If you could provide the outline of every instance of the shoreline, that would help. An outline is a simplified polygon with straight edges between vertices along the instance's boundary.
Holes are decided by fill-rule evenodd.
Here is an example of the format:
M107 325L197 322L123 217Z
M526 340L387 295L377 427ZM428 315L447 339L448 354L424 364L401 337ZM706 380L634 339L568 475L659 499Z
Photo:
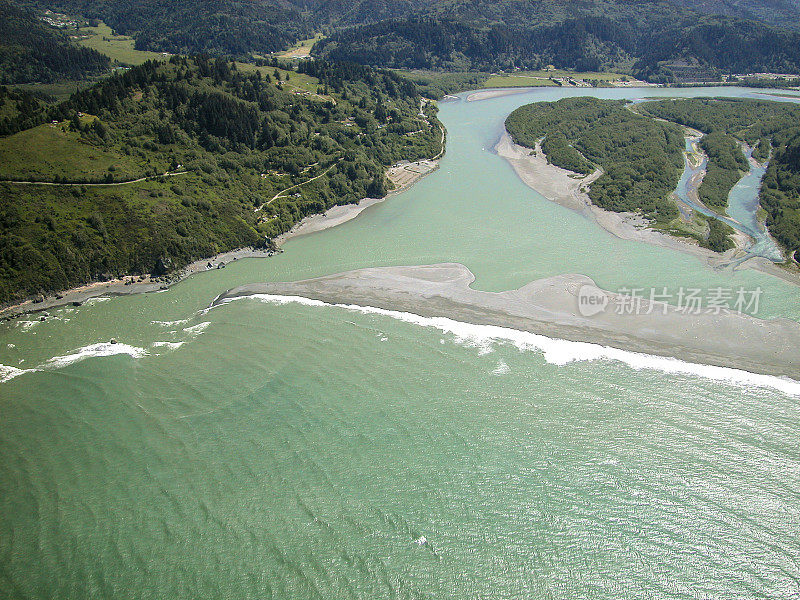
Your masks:
M236 298L263 295L294 296L332 304L397 311L428 318L445 318L468 324L497 326L565 341L591 343L603 348L676 359L690 363L737 369L753 373L800 380L800 357L794 350L800 335L800 323L783 318L764 320L727 310L692 313L664 303L641 299L641 310L626 312L630 297L602 290L587 275L565 274L533 281L518 289L501 292L486 292L473 289L474 276L465 265L454 263L417 266L369 268L294 282L255 283L231 289L214 300L212 308ZM596 313L579 299L590 294L604 301Z
M334 227L354 219L362 212L369 207L383 202L411 188L415 183L439 168L439 157L407 163L401 163L388 169L387 176L396 187L382 198L365 198L354 204L340 205L332 207L323 213L308 216L296 224L287 232L275 238L276 245L280 247L290 239L317 232Z
M382 202L410 188L419 180L438 169L440 159L445 147L436 158L395 165L387 170L387 177L397 186L382 199L366 198L354 204L334 206L325 212L307 217L298 223L289 231L276 237L275 241L278 251L246 247L220 253L212 257L199 259L166 276L155 277L151 274L139 276L126 276L105 281L96 281L48 296L38 303L30 299L0 309L0 323L28 314L33 314L68 305L79 305L93 298L123 296L135 294L154 293L164 291L197 273L224 267L230 262L248 258L268 258L283 251L280 247L290 239L328 229L354 219L368 207Z
M510 164L519 178L529 187L551 201L579 213L618 239L637 241L689 254L702 260L711 268L723 268L744 257L744 251L740 246L744 240L740 237L736 239L737 247L720 254L699 246L695 241L670 235L649 228L646 219L634 213L619 213L605 210L592 203L587 192L588 187L599 175L598 171L588 176L576 177L575 173L548 163L541 149L532 150L514 143L506 129L495 146L494 151ZM741 268L751 268L782 279L796 285L800 285L800 275L789 271L763 257L752 257L732 266L734 270Z

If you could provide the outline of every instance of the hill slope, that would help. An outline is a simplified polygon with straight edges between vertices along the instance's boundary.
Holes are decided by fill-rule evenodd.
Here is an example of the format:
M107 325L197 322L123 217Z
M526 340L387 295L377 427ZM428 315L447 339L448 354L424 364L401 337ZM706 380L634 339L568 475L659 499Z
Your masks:
M74 45L60 32L46 25L30 12L16 6L5 0L0 0L0 85L28 82L49 82L61 79L79 79L108 70L110 63L109 59L95 51Z
M132 0L124 3L113 0L57 0L57 7L102 19L121 32L135 36L138 49L174 52L210 52L237 56L278 50L314 31L324 31L329 37L316 44L316 56L382 66L456 70L535 69L549 64L582 70L615 69L635 74L664 80L663 61L688 60L706 67L735 72L765 71L800 72L800 31L788 32L787 26L800 30L800 8L796 0L770 0L765 4L750 0L535 0L255 0L250 2L198 0L178 3L161 0Z
M35 293L54 291L100 278L105 274L144 273L180 267L191 261L237 247L262 246L307 215L366 197L384 197L389 186L384 174L386 166L403 159L414 160L435 155L440 151L440 132L431 108L420 118L420 98L414 85L394 75L358 66L314 62L301 73L266 67L240 70L226 60L174 58L167 63L148 62L73 96L50 112L45 123L0 140L0 179L53 181L63 185L0 184L0 303L7 303Z
M687 60L721 71L738 73L755 71L800 72L800 33L778 30L756 22L721 16L705 16L661 2L615 3L597 1L578 4L574 10L565 2L551 2L546 12L540 4L472 2L453 6L437 5L424 16L385 21L342 30L317 43L313 51L316 56L401 68L481 70L539 69L547 65L582 70L621 70L652 79L668 80L663 62Z

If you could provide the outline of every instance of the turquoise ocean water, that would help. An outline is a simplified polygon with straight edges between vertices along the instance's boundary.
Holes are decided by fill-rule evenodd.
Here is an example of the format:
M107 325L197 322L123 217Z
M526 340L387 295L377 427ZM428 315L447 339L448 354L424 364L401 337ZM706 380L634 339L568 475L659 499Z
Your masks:
M256 281L291 280L368 266L462 262L476 274L475 288L498 291L563 272L589 274L602 287L762 287L761 316L800 319L800 289L753 271L713 271L692 256L614 238L579 216L547 201L521 183L507 164L491 152L507 113L522 104L581 92L545 89L486 101L441 103L441 118L448 130L448 151L437 172L343 226L287 242L285 253L271 259L238 261L227 268L197 275L163 293L93 301L84 306L56 309L45 323L27 317L0 328L0 361L6 381L0 384L0 597L21 598L797 598L800 587L800 399L774 389L604 361L555 361L541 352L337 307L241 300L204 312L213 297L231 287ZM644 95L757 95L755 91L726 88L706 90L593 90L602 97L640 97Z

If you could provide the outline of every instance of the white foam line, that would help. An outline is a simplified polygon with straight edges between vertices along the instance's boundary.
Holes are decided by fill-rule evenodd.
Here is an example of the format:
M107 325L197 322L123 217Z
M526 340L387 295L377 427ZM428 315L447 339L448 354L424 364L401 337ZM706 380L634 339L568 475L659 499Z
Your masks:
M82 347L70 354L54 357L48 360L43 366L53 368L59 368L93 357L102 357L123 354L127 354L134 358L139 358L147 355L147 351L143 348L132 346L126 344L118 343L103 342Z
M14 378L27 372L31 372L37 369L21 369L16 367L0 364L0 383L9 381Z
M156 325L163 327L174 327L188 323L190 319L182 319L170 321L166 321L154 320L150 323Z
M548 364L565 365L571 362L607 360L620 362L636 370L651 369L670 374L690 375L743 386L755 386L774 389L786 394L800 397L800 382L787 378L753 373L739 369L693 363L674 358L650 355L591 343L556 339L537 334L499 326L470 324L445 317L425 317L411 313L366 306L328 303L299 296L255 294L225 300L223 304L242 298L251 298L274 304L295 303L310 306L331 306L365 314L374 314L386 316L420 326L433 328L454 335L457 342L470 344L484 350L487 343L502 342L510 343L522 350L533 350L541 352Z
M180 348L185 342L181 341L181 342L157 341L151 343L151 347L164 347L173 350Z
M183 331L189 333L193 334L198 335L204 331L211 323L209 322L201 322L197 324L189 327L183 328Z
M144 348L121 343L101 342L79 348L69 354L52 357L38 367L29 369L22 369L0 364L0 383L9 381L14 378L25 373L61 368L89 358L104 357L123 354L127 354L134 358L140 358L149 354ZM182 343L156 342L152 346L165 345L171 348L179 347Z

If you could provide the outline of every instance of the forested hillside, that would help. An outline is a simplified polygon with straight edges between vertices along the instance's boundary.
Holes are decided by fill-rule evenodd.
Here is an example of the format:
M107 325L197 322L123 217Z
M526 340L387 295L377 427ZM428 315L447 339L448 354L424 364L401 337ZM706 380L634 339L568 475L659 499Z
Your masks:
M40 5L102 19L119 32L135 36L137 49L182 53L207 52L236 56L265 53L281 49L315 31L327 34L314 48L316 56L387 67L484 71L519 68L537 69L547 65L582 70L612 69L657 81L668 81L675 77L673 63L696 64L710 73L768 71L786 73L800 73L800 32L786 30L786 18L778 29L757 21L737 17L751 17L774 23L767 15L792 14L796 7L788 0L770 0L776 10L754 11L755 0L721 0L716 3L699 0L581 0L539 0L530 2L473 0L256 0L251 2L196 0L178 3L165 0L132 0L128 2L76 0L34 0ZM707 12L722 12L733 16L712 15Z
M56 291L110 274L139 273L178 268L195 259L242 246L264 246L303 217L332 206L385 195L389 186L384 174L386 166L402 159L414 160L438 154L441 134L430 104L421 118L419 93L413 84L392 74L357 65L332 64L320 61L304 65L302 74L268 66L243 70L222 59L173 57L168 63L148 62L79 93L41 116L42 124L0 139L0 179L54 181L62 185L40 186L0 183L0 304L43 291ZM139 177L150 177L144 182L124 184Z
M71 43L64 34L44 24L30 11L20 8L6 0L0 0L0 85L4 85L25 82L49 82L60 79L79 79L106 71L111 63L108 58L93 50L79 47Z
M774 237L781 242L795 260L800 264L800 128L795 128L792 136L781 146L775 152L762 182L761 195L761 205L767 212L767 226Z
M86 18L102 19L116 31L136 38L136 49L189 54L205 52L237 56L253 52L269 52L284 48L296 40L308 36L312 27L295 6L287 2L220 0L191 0L184 2L175 2L168 0L132 0L124 2L112 0L43 0L36 3L40 8L56 9L72 14L79 14Z
M796 0L671 0L674 4L694 9L705 13L726 15L761 21L774 26L795 29L800 29L800 1Z
M656 81L671 81L669 66L664 63L689 57L700 64L722 72L745 73L754 71L800 73L800 33L777 30L762 24L726 17L703 16L657 3L644 2L637 9L621 3L599 15L590 14L566 17L563 21L553 23L553 13L541 18L536 10L526 11L527 4L514 4L515 11L503 11L503 3L492 4L496 12L438 11L447 16L425 16L388 21L342 30L317 43L313 51L317 56L401 68L485 70L539 69L547 65L582 70L619 70Z
M34 126L40 122L47 109L49 98L23 90L16 90L0 85L0 137Z

